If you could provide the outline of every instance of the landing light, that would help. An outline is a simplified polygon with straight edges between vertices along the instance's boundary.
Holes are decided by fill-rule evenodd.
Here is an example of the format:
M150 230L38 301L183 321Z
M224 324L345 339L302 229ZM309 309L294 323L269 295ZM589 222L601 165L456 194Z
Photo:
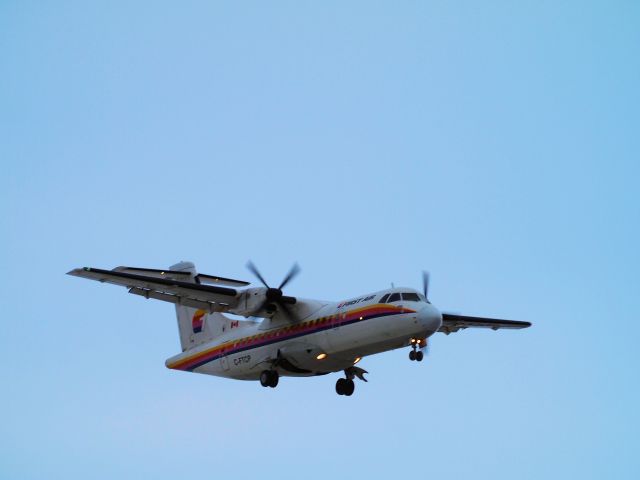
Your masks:
M317 360L322 360L326 358L327 356L327 354L325 353L320 353L317 357L316 356Z
M353 365L354 363L354 365L358 363L361 359L361 357L357 357L354 361Z

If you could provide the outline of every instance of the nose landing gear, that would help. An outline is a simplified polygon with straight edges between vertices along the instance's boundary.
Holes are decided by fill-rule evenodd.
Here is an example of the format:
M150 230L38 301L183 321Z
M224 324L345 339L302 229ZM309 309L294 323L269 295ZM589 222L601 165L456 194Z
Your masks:
M427 343L426 339L418 339L412 338L410 341L411 349L412 349L409 353L409 359L412 361L417 361L419 362L423 360L424 354L423 349L427 348ZM420 350L416 349L420 348Z

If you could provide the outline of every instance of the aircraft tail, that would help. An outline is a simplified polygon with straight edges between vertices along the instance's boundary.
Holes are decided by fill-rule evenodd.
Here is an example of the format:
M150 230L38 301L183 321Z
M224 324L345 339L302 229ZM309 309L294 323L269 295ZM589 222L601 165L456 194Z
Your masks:
M220 313L211 313L204 310L177 304L175 305L182 352L215 338L223 333L230 319ZM197 284L197 274L194 263L184 261L170 267L170 270L189 273L189 280Z

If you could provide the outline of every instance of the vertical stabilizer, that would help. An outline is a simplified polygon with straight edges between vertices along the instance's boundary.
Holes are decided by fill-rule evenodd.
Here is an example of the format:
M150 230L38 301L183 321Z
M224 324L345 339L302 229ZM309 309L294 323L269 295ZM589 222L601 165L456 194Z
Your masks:
M210 313L204 310L194 308L177 304L175 305L182 352L210 340L222 334L228 318L219 313ZM187 272L190 274L188 282L199 283L196 278L197 273L195 266L192 262L183 261L170 267L170 270L175 271Z

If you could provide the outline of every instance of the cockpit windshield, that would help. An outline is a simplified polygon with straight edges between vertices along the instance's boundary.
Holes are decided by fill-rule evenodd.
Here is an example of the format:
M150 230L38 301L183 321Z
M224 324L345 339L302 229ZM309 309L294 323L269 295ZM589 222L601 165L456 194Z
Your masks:
M413 301L418 302L421 300L420 299L417 293L402 293L402 297L403 301Z
M424 301L423 295L412 292L395 292L397 293L385 294L379 301L379 303L392 303L400 301L406 301L417 302Z
M392 293L388 300L388 303L392 303L401 300L400 293Z

